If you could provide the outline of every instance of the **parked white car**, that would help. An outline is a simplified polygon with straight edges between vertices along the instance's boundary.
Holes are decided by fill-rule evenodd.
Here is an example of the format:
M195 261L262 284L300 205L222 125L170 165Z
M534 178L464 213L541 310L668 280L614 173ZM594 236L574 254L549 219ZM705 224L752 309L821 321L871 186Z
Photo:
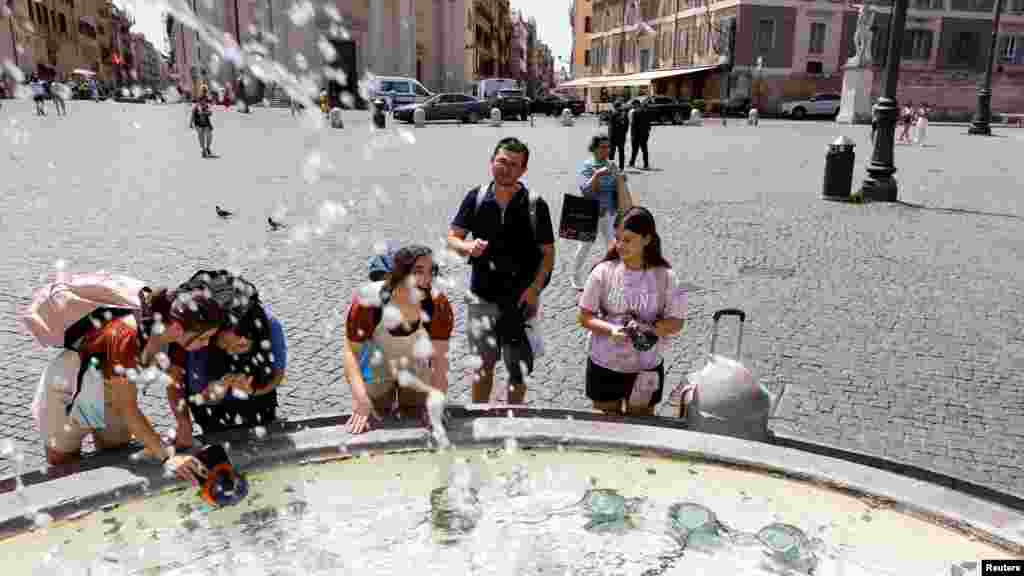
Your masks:
M839 112L841 101L841 96L837 94L824 93L815 95L808 99L796 101L786 102L781 105L781 114L798 120L807 117L817 116L820 117L835 117Z

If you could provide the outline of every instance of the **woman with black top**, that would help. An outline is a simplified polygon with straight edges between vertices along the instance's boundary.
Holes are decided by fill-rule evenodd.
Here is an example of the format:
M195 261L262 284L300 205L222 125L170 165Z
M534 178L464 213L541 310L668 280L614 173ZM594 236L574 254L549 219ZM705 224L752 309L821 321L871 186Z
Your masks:
M213 128L211 120L212 112L211 103L207 92L204 87L201 91L201 95L193 107L191 116L190 127L196 129L202 157L207 158L212 156L212 152L210 148L212 141L212 134Z

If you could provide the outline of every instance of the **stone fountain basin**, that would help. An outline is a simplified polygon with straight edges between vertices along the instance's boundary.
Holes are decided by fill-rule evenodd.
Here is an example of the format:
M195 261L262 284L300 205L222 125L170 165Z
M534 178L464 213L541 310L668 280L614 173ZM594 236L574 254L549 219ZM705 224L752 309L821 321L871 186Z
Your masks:
M567 466L582 478L593 476L627 496L640 495L665 501L704 501L723 520L750 530L777 520L798 526L809 518L833 518L854 552L885 559L887 573L966 561L1024 557L1024 513L1008 496L998 501L836 457L780 446L681 430L678 421L656 418L617 420L588 413L515 408L511 418L508 407L453 408L449 437L471 459L485 447L503 446L508 438L515 438L532 476L551 464ZM237 467L270 483L292 480L301 464L319 465L318 480L335 482L339 493L372 492L386 478L403 475L403 489L426 495L439 481L429 468L441 457L427 450L429 435L425 429L394 423L360 436L347 435L337 416L327 416L282 426L261 440L241 430L215 438L230 443ZM0 546L17 547L20 557L37 560L65 531L102 531L96 510L121 508L121 515L146 514L147 503L169 498L192 498L175 489L181 483L165 478L156 463L127 461L123 454L88 459L85 464L95 466L70 476L33 483L39 477L28 475L23 491L0 493ZM33 529L35 514L46 513L56 520L45 530ZM163 503L165 521L174 522ZM159 524L160 513L151 513Z

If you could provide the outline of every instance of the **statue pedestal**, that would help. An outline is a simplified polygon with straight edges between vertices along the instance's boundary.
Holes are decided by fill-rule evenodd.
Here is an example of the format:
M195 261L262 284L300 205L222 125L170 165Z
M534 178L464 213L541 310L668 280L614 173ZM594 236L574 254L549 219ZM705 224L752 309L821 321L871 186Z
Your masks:
M869 67L846 67L844 71L840 110L835 120L840 123L855 124L870 124L872 117L871 91L873 82L873 70Z

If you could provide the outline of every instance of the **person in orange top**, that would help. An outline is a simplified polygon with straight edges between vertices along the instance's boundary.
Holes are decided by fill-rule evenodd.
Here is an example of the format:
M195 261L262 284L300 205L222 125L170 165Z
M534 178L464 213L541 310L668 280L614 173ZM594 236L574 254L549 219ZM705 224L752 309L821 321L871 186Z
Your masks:
M385 280L367 285L356 296L349 310L346 322L346 340L343 352L343 369L352 390L353 413L348 422L348 430L355 435L364 432L370 427L370 416L380 418L397 410L402 413L417 412L424 419L427 394L421 387L428 386L445 394L448 388L448 358L449 342L454 326L454 314L447 295L433 290L432 280L439 270L433 261L431 250L424 246L409 246L399 250L390 258L390 269ZM420 387L419 391L409 385Z
M139 388L145 389L165 376L149 366L171 369L169 354L176 349L193 350L205 347L223 323L226 316L217 303L205 297L204 292L161 289L154 292L146 289L143 294L143 308L139 313L116 318L91 331L84 336L79 348L82 359L96 367L102 377L103 392L94 396L83 391L83 401L95 402L86 410L101 417L104 425L95 429L86 429L66 412L61 394L47 394L47 406L43 432L48 462L55 466L71 464L80 460L83 438L91 434L99 450L126 446L134 436L144 445L146 454L159 460L180 477L196 482L203 471L203 465L191 455L170 455L148 418L143 414L138 404ZM170 370L173 377L181 377Z

